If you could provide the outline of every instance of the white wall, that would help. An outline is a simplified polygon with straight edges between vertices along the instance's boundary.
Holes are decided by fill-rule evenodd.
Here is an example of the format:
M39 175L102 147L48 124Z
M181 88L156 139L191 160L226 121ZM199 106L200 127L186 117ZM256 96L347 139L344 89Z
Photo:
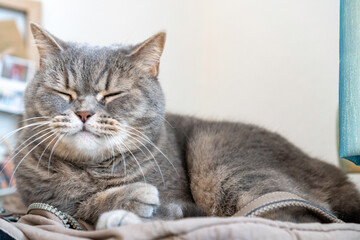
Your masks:
M160 69L160 79L167 97L168 109L174 112L193 114L198 116L225 119L239 120L258 124L279 132L309 153L337 165L336 136L336 116L338 96L338 49L339 1L334 0L170 0L43 0L43 25L52 33L63 39L101 45L116 43L133 43L141 41L160 30L165 29L168 34L167 42Z

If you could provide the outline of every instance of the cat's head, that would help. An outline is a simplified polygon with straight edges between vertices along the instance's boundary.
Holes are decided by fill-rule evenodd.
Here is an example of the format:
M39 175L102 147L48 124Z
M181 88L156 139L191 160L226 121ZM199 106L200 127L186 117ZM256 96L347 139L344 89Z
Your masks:
M94 47L62 41L35 24L31 24L31 29L40 54L40 67L33 80L29 82L25 95L26 118L33 118L38 121L49 122L39 129L49 128L49 138L43 143L48 143L52 147L58 142L53 151L72 159L98 159L108 155L112 151L121 151L126 152L139 146L140 142L145 143L145 139L154 137L162 125L165 105L162 91L157 78L159 70L159 62L165 42L165 33L161 32L141 43L133 46Z

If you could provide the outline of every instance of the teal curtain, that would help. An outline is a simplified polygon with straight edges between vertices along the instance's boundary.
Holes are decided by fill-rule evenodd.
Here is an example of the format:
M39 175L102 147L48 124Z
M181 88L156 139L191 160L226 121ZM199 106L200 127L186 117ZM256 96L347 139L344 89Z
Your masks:
M339 151L340 157L347 159L353 162L357 165L360 165L360 0L340 0L340 55L339 78Z

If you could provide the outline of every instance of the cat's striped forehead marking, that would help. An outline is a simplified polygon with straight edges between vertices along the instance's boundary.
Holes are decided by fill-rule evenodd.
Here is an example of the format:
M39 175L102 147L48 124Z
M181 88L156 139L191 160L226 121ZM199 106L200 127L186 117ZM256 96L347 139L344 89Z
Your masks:
M93 75L98 76L94 81L93 86L99 91L111 92L123 89L128 89L132 87L133 83L133 77L131 73L132 66L123 59L121 64L116 63L118 60L111 59L106 62L107 63L102 65L103 69L97 67L100 69ZM109 61L117 61L114 63Z
M80 75L77 71L76 63L73 60L69 59L67 61L63 59L58 63L64 66L61 68L62 74L62 84L64 88L64 89L69 90L75 91L78 89L77 85L77 76Z
M74 89L76 89L76 82L77 74L76 70L73 65L73 64L70 63L67 69L68 73L68 76L69 88Z
M109 60L106 60L105 64L103 64L99 63L102 69L100 70L98 70L98 75L94 83L99 89L103 89L108 90L111 78L112 72L110 67L109 66Z
M106 64L104 69L99 73L101 74L98 78L96 84L98 89L105 89L103 90L108 91L109 89L110 83L112 79L113 75L113 72L111 68L108 68L108 64Z
M66 68L64 69L63 70L63 76L65 88L66 90L69 89L69 78L68 69Z

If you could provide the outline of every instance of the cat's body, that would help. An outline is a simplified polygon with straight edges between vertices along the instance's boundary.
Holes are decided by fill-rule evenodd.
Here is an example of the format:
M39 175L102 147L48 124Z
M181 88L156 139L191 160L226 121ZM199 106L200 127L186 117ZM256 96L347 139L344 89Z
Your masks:
M252 200L266 193L278 191L292 192L311 202L330 210L345 221L360 222L360 197L353 185L339 169L308 156L278 135L252 125L238 123L206 121L195 118L169 114L164 117L164 99L157 80L158 64L165 36L157 35L140 45L121 49L115 53L112 49L89 49L61 42L39 28L32 25L42 58L42 67L26 92L26 110L28 118L43 117L32 121L48 120L37 131L47 132L46 127L58 133L50 132L30 145L15 158L17 163L21 162L16 173L18 188L26 204L34 202L45 202L88 222L95 223L100 216L104 216L102 228L115 225L107 222L119 214L118 220L123 221L124 214L117 212L104 213L113 210L127 210L145 218L175 219L190 216L231 216ZM300 209L285 209L268 217L275 219L302 222L318 220L310 213ZM30 127L22 134L20 143L34 135ZM121 90L116 90L117 86L112 79L120 80ZM36 148L26 155L37 144Z

